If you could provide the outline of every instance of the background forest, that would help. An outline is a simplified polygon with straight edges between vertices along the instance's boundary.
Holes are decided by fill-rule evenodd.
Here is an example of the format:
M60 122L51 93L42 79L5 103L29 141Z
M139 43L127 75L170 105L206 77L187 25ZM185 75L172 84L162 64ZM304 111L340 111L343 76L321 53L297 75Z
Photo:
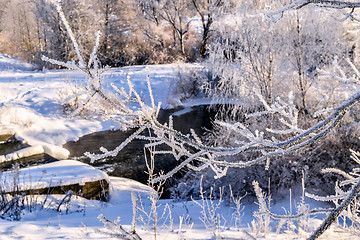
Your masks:
M80 45L84 47L84 52L89 52L95 37L94 32L101 30L101 43L99 56L104 64L115 66L172 62L176 60L193 61L199 56L205 56L204 50L210 34L211 18L217 8L224 4L220 1L211 2L199 0L192 1L186 0L176 1L108 0L100 1L70 0L63 3L64 11ZM1 0L1 44L0 51L7 54L35 62L40 66L44 64L39 59L42 54L65 61L74 58L74 50L52 2L44 0L33 1Z
M209 46L215 43L227 44L232 51L223 54L228 58L240 58L234 55L235 51L240 50L263 68L268 68L268 73L275 73L275 69L282 65L278 61L290 63L292 67L301 68L297 65L305 64L302 70L310 72L324 64L329 63L329 59L335 55L342 56L348 55L355 60L357 51L355 38L357 30L356 24L349 20L342 23L335 23L335 19L318 9L304 9L294 12L275 25L259 15L264 10L281 6L290 1L270 1L266 0L248 1L214 0L148 0L105 0L101 1L68 0L63 1L64 11L80 45L86 53L90 52L96 31L101 31L99 57L104 65L116 66L163 63L179 60L192 62L209 56ZM74 50L52 2L45 0L20 1L16 0L0 0L0 15L0 52L38 63L40 68L44 65L39 56L44 55L66 61L74 58Z

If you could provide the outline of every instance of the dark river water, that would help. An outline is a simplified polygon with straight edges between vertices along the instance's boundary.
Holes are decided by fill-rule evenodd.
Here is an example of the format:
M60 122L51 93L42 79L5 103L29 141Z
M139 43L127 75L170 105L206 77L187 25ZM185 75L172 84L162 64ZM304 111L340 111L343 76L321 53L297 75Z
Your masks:
M114 149L128 137L134 130L127 131L109 131L99 132L84 136L77 141L70 141L63 146L70 151L71 157L90 164L108 173L109 175L130 178L146 184L148 180L147 169L145 164L144 147L146 141L135 139L129 144L115 157L108 158L91 163L84 155L85 152L100 153L99 148L102 146L109 150ZM169 116L173 114L174 128L184 133L189 133L191 128L200 136L208 129L212 129L212 121L216 113L214 109L210 109L205 105L201 106L196 106L189 109L181 109L161 110L159 117L159 122L164 122L168 121ZM155 157L155 172L162 170L166 172L172 169L179 163L170 155L159 155ZM166 184L165 188L170 187L181 173ZM164 197L168 197L165 192Z

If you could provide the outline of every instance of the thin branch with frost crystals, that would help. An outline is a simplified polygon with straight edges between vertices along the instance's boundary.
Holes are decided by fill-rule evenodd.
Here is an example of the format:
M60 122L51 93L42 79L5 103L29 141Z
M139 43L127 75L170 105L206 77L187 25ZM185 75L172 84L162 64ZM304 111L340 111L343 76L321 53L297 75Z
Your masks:
M106 230L98 229L97 228L97 232L98 232L109 237L117 239L130 240L141 240L141 238L135 231L131 231L131 232L125 230L122 226L118 224L119 220L113 222L104 217L101 213L98 217L99 221L103 223Z
M331 114L321 122L297 135L286 140L277 142L269 140L265 141L259 141L259 135L255 135L248 138L254 140L238 147L230 148L215 147L207 146L197 142L188 135L184 135L173 129L171 129L165 126L155 125L152 126L157 135L156 139L159 143L165 143L174 149L177 154L182 153L182 155L188 158L169 174L161 176L153 181L156 181L169 177L181 169L180 167L189 166L192 160L198 160L202 164L199 166L207 166L212 168L217 176L221 176L226 171L228 167L237 167L241 168L250 166L264 161L271 157L291 152L304 147L305 146L316 141L327 134L332 129L336 126L353 105L360 101L360 93L359 92L346 101L341 106L334 108ZM263 151L261 156L253 160L248 161L228 162L220 160L217 160L218 157L236 155L247 151ZM189 148L196 148L196 152L191 152ZM188 150L184 148L188 145ZM163 134L158 134L160 132Z
M256 223L252 221L252 224L253 228L257 230L258 234L260 232L267 234L269 231L270 219L270 215L269 213L267 204L266 199L258 183L259 182L253 181L253 185L256 196L258 201L259 209L258 211L254 212L254 216L256 217L257 221ZM269 200L268 203L270 202Z
M300 220L301 218L322 213L331 213L337 210L332 208L326 209L321 209L323 208L315 209L309 209L304 205L303 198L298 207L298 214L292 214L292 213L285 215L275 214L271 212L268 205L270 201L266 201L266 199L258 183L254 180L253 185L256 196L258 200L259 210L256 212L254 214L258 221L252 223L254 230L260 231L266 233L269 226L270 218L277 220L284 221L289 221ZM284 224L280 222L279 228ZM304 188L304 183L303 186Z
M316 141L331 131L341 120L351 107L360 101L360 92L355 94L341 105L333 109L331 114L322 121L307 130L301 130L301 133L283 141L278 141L275 139L269 139L265 140L260 132L253 133L247 129L243 128L244 133L249 141L236 147L218 147L208 146L202 143L196 135L186 135L174 129L170 118L169 123L160 124L157 119L158 110L148 106L143 102L136 90L132 88L132 94L135 95L135 101L138 102L141 108L141 114L138 112L137 118L138 122L134 126L140 128L116 149L110 152L106 150L103 154L95 155L90 155L93 161L99 159L106 157L119 151L133 139L139 139L153 141L147 147L165 144L172 150L166 151L158 151L157 154L172 154L178 161L181 157L186 158L168 173L162 174L152 180L154 183L161 181L170 177L185 167L188 167L195 170L202 170L206 168L210 168L214 171L216 179L225 175L229 167L243 168L269 160L272 157L282 155L304 147ZM258 158L248 161L244 161L230 162L218 159L224 156L232 156L250 151L257 151L261 154ZM149 137L141 134L147 127L153 131L153 135ZM233 125L226 123L228 127L235 128L242 128L240 123ZM290 126L299 131L294 123L290 122ZM193 165L196 159L199 164ZM296 117L296 113L292 116Z
M314 199L318 201L331 201L335 204L336 208L332 210L319 227L314 232L308 239L315 239L317 238L330 227L333 222L340 216L350 219L352 225L357 226L353 229L357 229L360 225L360 219L358 215L360 208L357 198L360 190L360 181L359 168L354 168L351 172L347 173L338 169L334 168L329 168L321 170L324 173L332 173L339 174L346 179L341 181L335 186L335 195L331 196L318 196L311 194L306 193L306 196ZM360 154L358 152L351 150L351 157L356 163L360 164L359 158ZM344 191L341 187L347 186L351 185L351 189L348 191ZM352 209L349 209L350 204L353 204ZM339 204L339 200L341 203Z
M70 116L80 115L93 100L97 95L111 106L111 114L110 116L121 122L128 127L134 127L134 123L141 123L142 116L152 114L158 112L153 103L153 108L146 106L142 101L139 95L133 91L133 86L130 80L128 82L130 88L128 94L123 88L119 89L112 84L114 91L118 94L116 98L109 98L102 88L102 75L108 68L102 68L98 60L96 53L99 47L100 31L96 32L96 40L92 52L89 57L88 61L86 64L85 59L66 18L63 12L61 4L61 0L53 0L56 8L75 49L79 61L74 61L64 62L52 59L42 55L42 60L72 70L78 70L84 73L87 77L87 83L79 92L68 97L65 101L68 103L75 99L80 101L79 105ZM135 102L141 106L142 110L136 112L131 109L128 105L129 102Z
M211 230L214 237L215 238L217 238L217 235L219 230L221 226L221 216L219 212L220 210L220 205L222 204L223 200L223 188L219 188L219 199L215 200L214 197L214 190L211 186L209 194L206 196L202 186L203 178L204 177L201 177L200 182L200 195L201 201L202 202L194 200L191 196L192 201L201 208L201 217L199 217L200 221L205 225L206 229Z
M337 21L342 22L348 19L352 21L359 21L354 12L355 9L360 7L360 2L341 1L335 0L296 0L291 3L286 5L281 8L274 11L264 11L263 13L269 17L275 22L282 18L285 12L292 10L298 10L308 5L314 5L318 7L333 9L336 9L339 13L343 15L343 18L339 19L333 16ZM345 12L346 8L350 10L350 12Z

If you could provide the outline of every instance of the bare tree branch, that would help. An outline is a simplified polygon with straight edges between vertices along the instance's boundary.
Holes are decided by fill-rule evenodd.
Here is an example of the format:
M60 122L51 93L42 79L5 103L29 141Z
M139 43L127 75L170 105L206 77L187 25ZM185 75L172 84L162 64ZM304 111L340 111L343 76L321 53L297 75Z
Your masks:
M298 0L286 5L281 8L274 11L267 11L264 13L270 16L275 19L273 20L278 20L283 16L284 12L291 10L297 10L302 8L308 5L314 5L319 7L337 9L344 15L345 15L344 19L340 19L343 21L349 18L352 20L357 20L357 18L353 16L354 10L355 8L359 8L360 6L360 2L339 1L337 0ZM352 10L348 13L344 12L343 9L350 9Z

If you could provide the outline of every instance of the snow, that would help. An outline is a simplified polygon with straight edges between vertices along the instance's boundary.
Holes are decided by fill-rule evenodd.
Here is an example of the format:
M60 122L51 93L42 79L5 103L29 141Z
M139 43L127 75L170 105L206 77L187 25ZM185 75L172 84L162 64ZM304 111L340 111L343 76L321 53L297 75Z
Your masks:
M35 67L32 64L24 62L19 59L16 59L3 54L1 54L0 57L0 71L4 72L5 71L20 71L27 70L31 70Z
M97 216L103 214L113 220L122 215L127 219L126 215L131 215L132 210L129 204L130 196L130 192L134 192L138 194L145 200L150 190L149 188L133 180L114 177L109 177L112 184L111 193L112 198L108 204L93 200L88 200L78 197L72 199L69 214L46 209L31 212L25 212L20 222L13 222L0 219L0 239L88 239L111 239L107 237L100 235L95 232L97 228L101 228L102 224L98 221ZM53 195L53 201L62 199L65 195ZM126 219L124 222L129 223Z
M114 239L97 233L97 229L102 229L103 225L97 218L98 215L102 214L111 221L121 218L119 223L126 229L130 229L132 212L130 192L134 192L143 203L145 211L150 212L150 202L148 198L152 191L149 187L130 179L114 177L109 177L112 184L110 195L112 196L108 203L103 203L93 200L87 200L80 197L76 197L71 200L71 205L67 214L65 211L59 212L49 209L35 210L32 212L25 212L20 221L7 221L0 218L0 239L80 239L103 240ZM167 204L171 211L172 218L174 222L173 226L168 225L167 227L161 226L164 220L159 221L159 226L158 239L191 239L206 240L215 239L212 234L212 231L205 228L199 218L202 217L200 207L191 201L185 202L175 202L171 200L161 200L158 202L160 215ZM232 213L231 207L225 203L218 212L222 215L221 224L217 233L220 239L254 239L249 234L253 235L249 227L251 223L253 211L257 209L257 205L252 203L246 203L246 208L242 211L241 228L237 229L227 227L226 224L231 221ZM290 227L281 234L269 233L265 235L258 235L255 239L303 239L300 234L295 233ZM358 239L349 233L337 228L332 228L324 234L324 239ZM140 236L145 240L154 239L152 227L141 226L139 221L137 230ZM319 220L310 218L308 224L312 229L321 224ZM60 201L65 195L53 195L51 201ZM288 208L284 203L290 201L287 198L276 205L284 205ZM183 221L180 229L179 220L181 216Z
M186 107L188 108L185 108L181 110L174 112L172 115L177 117L183 115L192 111L193 109L190 107Z
M29 71L17 69L10 72L11 71L2 72L0 76L0 88L2 91L2 97L0 100L0 127L16 129L27 142L31 145L42 145L45 143L57 146L61 146L71 140L76 140L80 137L94 132L121 128L119 124L111 120L105 121L95 118L84 119L82 118L74 118L70 119L63 113L63 109L61 105L62 94L67 91L71 91L70 83L76 86L83 84L85 77L83 73L76 71L61 70ZM136 66L111 69L104 73L104 87L111 91L110 83L114 83L118 88L122 87L127 88L127 76L129 75L138 92L143 96L147 96L148 89L145 77L149 76L153 90L155 101L162 102L162 108L168 108L172 106L169 102L171 92L169 88L170 82L177 78L177 64L168 64L159 66ZM0 70L2 69L0 61Z
M42 146L43 150L44 148L44 153L45 153L53 157L54 158L61 160L68 159L70 152L66 149L62 148L62 147L46 143L43 143Z

